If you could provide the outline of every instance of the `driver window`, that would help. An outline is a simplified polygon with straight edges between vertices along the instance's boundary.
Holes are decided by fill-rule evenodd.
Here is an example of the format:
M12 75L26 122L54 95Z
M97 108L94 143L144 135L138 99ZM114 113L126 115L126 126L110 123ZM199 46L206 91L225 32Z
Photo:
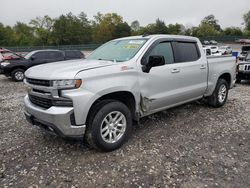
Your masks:
M169 64L174 63L174 59L172 47L170 42L162 42L164 43L160 43L156 45L150 53L149 56L154 55L159 55L164 56L165 62L167 64Z

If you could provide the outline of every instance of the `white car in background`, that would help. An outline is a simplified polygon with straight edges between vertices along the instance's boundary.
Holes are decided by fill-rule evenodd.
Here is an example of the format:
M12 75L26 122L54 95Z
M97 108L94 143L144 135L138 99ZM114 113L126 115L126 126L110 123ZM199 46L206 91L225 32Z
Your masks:
M222 46L219 48L219 52L223 53L222 54L222 55L231 54L232 54L232 48L229 46Z
M221 56L222 54L219 50L218 46L205 46L207 47L203 47L203 49L205 52L207 56Z

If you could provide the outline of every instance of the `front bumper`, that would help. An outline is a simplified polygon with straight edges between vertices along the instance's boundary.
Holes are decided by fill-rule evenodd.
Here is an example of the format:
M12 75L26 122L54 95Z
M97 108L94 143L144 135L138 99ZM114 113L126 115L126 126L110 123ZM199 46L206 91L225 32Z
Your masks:
M239 80L250 80L250 71L244 71L242 72L238 72L236 76L236 79Z
M47 131L52 132L64 138L81 139L83 138L85 132L86 126L87 125L72 125L72 122L71 117L74 112L73 107L56 107L52 106L51 108L47 109L43 109L31 103L27 95L24 99L25 109L25 114L27 121L34 125L38 126L46 130Z

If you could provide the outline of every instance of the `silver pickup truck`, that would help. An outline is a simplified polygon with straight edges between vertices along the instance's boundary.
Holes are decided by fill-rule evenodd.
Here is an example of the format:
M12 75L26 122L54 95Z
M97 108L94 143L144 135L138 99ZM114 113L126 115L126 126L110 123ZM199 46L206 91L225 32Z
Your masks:
M102 151L111 151L120 147L126 140L130 133L133 120L137 121L142 117L179 105L200 99L206 99L209 105L216 107L220 107L224 105L227 99L229 89L233 87L235 78L235 59L231 57L218 57L207 59L200 42L197 38L184 36L162 35L151 35L147 36L137 36L113 40L103 45L92 53L84 60L77 60L41 65L28 69L25 73L25 83L30 87L28 95L24 97L26 119L31 123L66 138L84 138L89 144Z

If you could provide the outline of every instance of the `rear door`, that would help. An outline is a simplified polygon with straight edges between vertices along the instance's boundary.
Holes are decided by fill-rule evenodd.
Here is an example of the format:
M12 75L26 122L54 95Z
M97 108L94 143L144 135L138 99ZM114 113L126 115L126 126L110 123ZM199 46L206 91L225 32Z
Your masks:
M147 60L149 56L154 55L160 55L164 56L166 64L164 66L154 67L151 69L149 73L144 73L139 77L140 79L142 101L144 108L147 112L145 113L151 113L159 110L195 99L202 97L206 89L207 85L207 65L206 61L202 61L201 57L196 41L189 41L185 40L184 42L175 40L171 41L162 39L154 43L151 48L146 53L143 58Z
M63 61L64 60L64 56L63 52L59 51L50 51L48 54L48 59L47 60L48 62L52 62Z

